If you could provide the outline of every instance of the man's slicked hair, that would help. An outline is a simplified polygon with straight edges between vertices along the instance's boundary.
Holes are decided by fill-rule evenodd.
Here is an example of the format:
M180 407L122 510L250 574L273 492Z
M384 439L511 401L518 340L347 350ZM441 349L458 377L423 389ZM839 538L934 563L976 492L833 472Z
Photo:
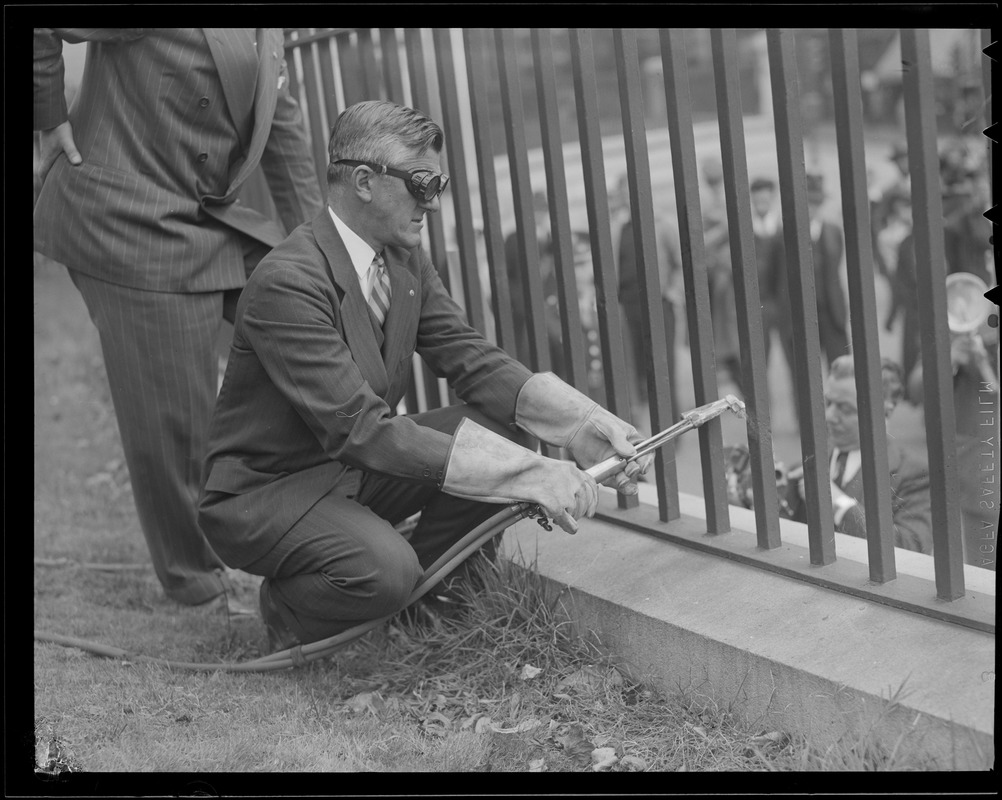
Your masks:
M418 110L386 101L364 101L352 105L339 115L333 126L328 146L329 163L327 174L328 184L333 184L348 180L354 168L344 165L335 165L336 160L347 159L366 161L392 166L402 157L404 151L416 151L419 157L431 150L440 154L444 143L444 133L437 123Z
M904 378L903 371L898 363L888 358L882 358L881 363L881 373L884 402L892 408L898 404L904 395ZM853 355L840 355L832 362L829 373L830 379L855 378Z

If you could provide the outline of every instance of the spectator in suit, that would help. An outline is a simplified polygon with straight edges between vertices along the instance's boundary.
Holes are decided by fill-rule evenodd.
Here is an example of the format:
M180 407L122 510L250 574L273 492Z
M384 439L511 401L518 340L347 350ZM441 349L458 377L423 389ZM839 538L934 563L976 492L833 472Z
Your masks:
M567 373L564 367L557 281L555 271L552 234L547 198L542 192L533 194L533 209L535 224L535 235L539 256L539 272L543 289L544 305L544 316L551 368L559 376L566 377ZM517 232L513 231L506 238L504 244L506 269L508 278L516 340L514 356L523 363L530 363L528 320L529 309L525 294Z
M847 301L842 287L841 274L844 246L841 226L824 217L823 208L826 197L822 175L809 173L807 177L807 193L818 324L821 351L829 367L836 358L849 352ZM781 307L790 307L785 248L781 243L773 251L771 294L779 300ZM790 314L780 314L779 319L780 338L792 375L794 372L793 333ZM793 384L795 390L799 379L794 373Z
M830 369L825 393L826 421L831 449L829 464L834 521L838 532L866 539L866 520L864 506L860 437L853 358L847 354L834 359ZM895 546L928 554L932 552L930 480L928 466L920 456L903 448L893 438L887 437L887 451L890 476ZM889 418L904 394L903 372L895 362L885 358L882 363L882 374L885 418ZM796 489L796 494L789 493L794 502L793 518L805 522L803 471L800 467L791 470L788 477Z
M628 334L625 341L635 403L639 406L635 412L637 420L649 418L646 357L643 335L641 294L632 219L627 217L620 227L617 251L618 275L618 293ZM681 282L681 256L677 238L671 235L670 226L659 226L657 246L658 269L667 356L668 390L672 412L677 418L679 413L676 384L676 333L677 327L676 306L683 302L679 286Z
M944 220L943 229L947 274L967 272L977 276L988 286L995 285L993 249L990 242L991 224L982 214L991 203L986 173L973 167L957 164L954 157L944 154L940 161ZM917 278L913 235L909 233L900 243L893 285L894 309L903 315L902 364L910 386L916 383L911 376L919 364L921 356L919 320L917 306ZM921 396L908 389L908 399L914 403L921 403ZM893 316L885 325L889 330Z
M228 584L223 563L198 528L195 507L207 429L219 381L215 338L224 318L231 319L238 293L257 262L290 231L323 207L298 105L289 93L281 28L34 29L34 129L38 133L34 249L67 266L97 328L139 518L155 571L169 598L195 606L226 595ZM284 226L239 203L237 193L259 163L263 167ZM63 42L87 42L86 66L77 100L68 112L64 94Z
M336 119L329 142L328 207L270 252L251 276L238 304L230 358L213 418L199 509L202 526L216 551L230 565L264 577L260 591L261 612L273 647L287 648L333 636L353 626L400 611L428 568L466 533L499 510L499 504L527 501L539 505L563 528L574 532L577 518L593 514L598 498L594 480L582 470L615 453L629 457L641 435L551 373L533 373L469 326L420 244L426 214L437 212L449 178L441 173L442 129L421 112L384 101L353 104ZM416 351L462 402L423 413L400 415L394 411L409 386ZM636 493L636 475L650 464L649 457L608 481L624 492ZM578 464L542 457L534 451L537 439L567 450ZM407 540L393 527L419 512L420 520Z
M780 211L776 204L776 183L770 178L761 177L755 179L750 185L755 252L758 271L760 300L762 305L763 324L767 362L771 348L773 331L779 329L779 318L782 310L778 299L775 295L775 282L771 272L776 257L774 253L775 248L782 246L782 220Z

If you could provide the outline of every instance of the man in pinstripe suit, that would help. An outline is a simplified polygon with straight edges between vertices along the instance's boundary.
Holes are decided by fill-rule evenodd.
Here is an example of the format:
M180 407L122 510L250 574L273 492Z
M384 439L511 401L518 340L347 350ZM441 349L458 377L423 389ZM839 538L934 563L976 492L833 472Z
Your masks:
M261 587L261 610L273 648L283 648L332 636L356 624L399 611L430 565L464 534L498 510L498 503L529 501L540 504L559 525L573 532L576 518L593 513L598 496L594 480L574 464L537 455L534 437L566 449L583 468L614 454L633 455L638 432L550 373L534 374L470 327L420 246L424 215L436 212L448 179L441 172L442 130L423 113L387 102L373 101L352 105L336 120L329 143L328 208L271 252L251 276L238 304L230 358L212 421L199 519L213 547L228 564L265 577ZM414 352L453 387L462 404L412 415L394 414L411 378ZM636 492L635 474L649 464L649 457L614 480L621 491ZM422 518L408 541L393 526L419 511Z
M259 164L263 167L284 225L290 230L314 215L323 204L297 104L288 93L281 29L34 29L34 129L40 132L40 192L34 211L35 249L68 267L98 329L138 513L156 572L169 597L185 604L204 604L227 589L223 565L198 528L195 507L207 428L217 385L216 337L224 317L231 319L236 297L258 260L287 234L278 224L235 200L240 187ZM72 111L64 101L62 42L88 42L85 73Z

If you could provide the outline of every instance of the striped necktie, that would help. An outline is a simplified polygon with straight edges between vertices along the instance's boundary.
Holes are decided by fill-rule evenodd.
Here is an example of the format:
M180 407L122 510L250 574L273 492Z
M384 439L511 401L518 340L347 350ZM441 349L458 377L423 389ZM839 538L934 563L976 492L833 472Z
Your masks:
M389 309L391 291L389 277L382 257L377 252L369 269L368 281L369 285L369 306L379 326L382 327Z

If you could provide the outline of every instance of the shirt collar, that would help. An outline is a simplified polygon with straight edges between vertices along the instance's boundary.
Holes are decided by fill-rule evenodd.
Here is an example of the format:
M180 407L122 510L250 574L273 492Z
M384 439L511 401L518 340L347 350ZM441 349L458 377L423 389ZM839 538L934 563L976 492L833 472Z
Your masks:
M372 247L367 243L330 209L328 205L328 210L332 220L343 242L358 276L364 293L367 287L367 277L369 268L376 254Z

